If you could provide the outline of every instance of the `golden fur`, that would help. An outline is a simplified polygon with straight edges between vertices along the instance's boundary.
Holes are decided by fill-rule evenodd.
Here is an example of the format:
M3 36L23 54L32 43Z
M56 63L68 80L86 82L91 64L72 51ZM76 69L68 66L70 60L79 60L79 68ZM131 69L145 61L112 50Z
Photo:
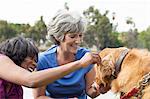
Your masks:
M130 49L129 53L127 55L123 61L122 65L121 66L121 70L116 79L112 80L110 80L110 75L113 74L114 70L114 64L117 60L121 52L125 49L126 49L125 47L121 47L119 48L106 48L99 53L99 54L104 61L102 61L103 66L97 66L96 64L96 73L97 77L96 81L99 85L103 84L105 86L110 86L111 90L116 93L121 92L122 92L126 93L130 91L133 87L138 86L138 82L140 81L143 76L149 72L150 72L150 54L147 50L137 49ZM147 86L143 91L144 93L142 99L150 99L150 86ZM107 62L105 62L105 59L107 59ZM112 63L112 64L110 63L111 61Z

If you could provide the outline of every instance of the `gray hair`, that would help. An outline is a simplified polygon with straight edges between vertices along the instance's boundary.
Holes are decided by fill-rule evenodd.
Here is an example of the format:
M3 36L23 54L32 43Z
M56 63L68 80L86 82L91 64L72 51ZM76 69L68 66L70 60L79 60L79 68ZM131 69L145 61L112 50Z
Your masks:
M54 17L52 19L47 28L48 33L47 37L51 39L55 44L59 44L59 41L63 41L65 34L66 33L84 33L86 29L86 20L82 17L76 12L72 12L65 10L61 10L59 11L58 11Z

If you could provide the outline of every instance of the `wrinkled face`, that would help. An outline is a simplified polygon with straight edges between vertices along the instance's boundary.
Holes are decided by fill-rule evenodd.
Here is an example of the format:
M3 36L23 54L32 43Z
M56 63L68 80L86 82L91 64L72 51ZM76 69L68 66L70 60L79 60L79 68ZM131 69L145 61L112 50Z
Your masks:
M22 67L31 72L33 72L35 70L37 63L36 65L36 61L35 58L28 57L26 58L25 59L21 64L21 68Z
M62 47L64 51L65 50L67 52L69 52L74 54L78 51L77 50L81 43L83 38L82 33L68 33L64 36L66 37L64 38L63 42L60 43L61 49Z

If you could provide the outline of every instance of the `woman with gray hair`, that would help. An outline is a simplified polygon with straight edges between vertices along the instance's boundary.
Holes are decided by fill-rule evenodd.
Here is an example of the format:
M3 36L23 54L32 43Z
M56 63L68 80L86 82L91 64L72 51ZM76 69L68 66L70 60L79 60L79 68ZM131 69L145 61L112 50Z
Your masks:
M66 64L80 60L83 56L88 54L92 55L92 60L97 60L95 63L101 64L101 59L99 55L95 53L90 53L88 49L81 47L80 46L81 43L83 38L83 33L85 32L86 26L86 21L79 14L75 12L71 12L64 10L62 11L58 11L58 13L52 19L48 27L48 37L53 41L55 45L51 47L46 51L40 54L37 69L38 71L50 68L55 68L60 66ZM91 87L95 78L95 72L93 66L94 63L92 61L85 65L89 65L85 68L82 68L71 73L58 80L57 80L52 83L40 88L35 89L34 92L34 97L36 98L40 98L42 99L51 97L52 98L75 98L86 99L87 95L91 97L95 97L99 95L100 93L99 89L94 89L96 88ZM84 57L85 61L86 61L88 57Z

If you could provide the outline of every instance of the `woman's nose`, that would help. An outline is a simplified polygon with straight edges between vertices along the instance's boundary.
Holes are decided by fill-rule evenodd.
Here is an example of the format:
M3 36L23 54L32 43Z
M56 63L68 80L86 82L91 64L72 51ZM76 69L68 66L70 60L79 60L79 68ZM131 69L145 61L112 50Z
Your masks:
M81 37L77 37L75 40L75 43L80 44L82 42L82 38Z
M32 62L32 64L36 69L37 63L36 62Z

